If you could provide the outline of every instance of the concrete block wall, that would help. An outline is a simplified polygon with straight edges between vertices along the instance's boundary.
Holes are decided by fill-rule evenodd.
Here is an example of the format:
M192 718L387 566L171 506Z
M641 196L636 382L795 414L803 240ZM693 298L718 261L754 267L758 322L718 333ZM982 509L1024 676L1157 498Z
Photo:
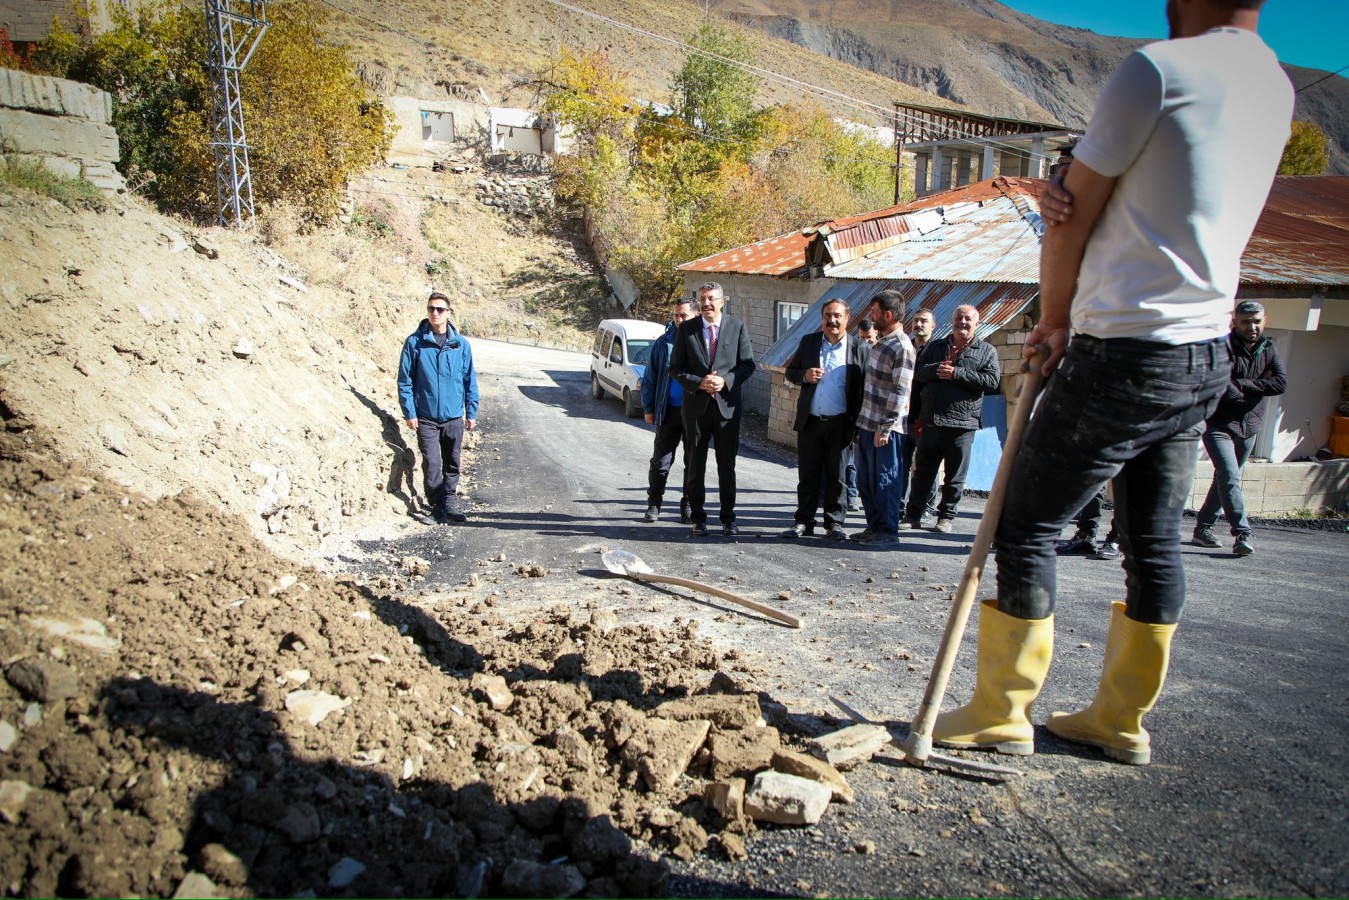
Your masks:
M787 381L782 371L765 370L763 374L767 375L770 388L770 404L767 433L771 441L795 449L797 443L797 434L793 427L798 399L801 388Z
M6 152L44 165L55 173L69 177L81 177L106 190L125 189L125 181L114 166L121 156L118 137L111 125L112 108L110 95L89 85L7 69L0 69L0 144Z
M1301 510L1314 512L1325 508L1342 511L1349 507L1349 458L1326 461L1271 463L1260 460L1250 460L1243 470L1242 495L1248 514L1256 516L1281 516ZM1213 466L1206 454L1201 451L1188 503L1188 509L1197 510L1203 505L1213 474ZM1220 517L1220 526L1226 521Z

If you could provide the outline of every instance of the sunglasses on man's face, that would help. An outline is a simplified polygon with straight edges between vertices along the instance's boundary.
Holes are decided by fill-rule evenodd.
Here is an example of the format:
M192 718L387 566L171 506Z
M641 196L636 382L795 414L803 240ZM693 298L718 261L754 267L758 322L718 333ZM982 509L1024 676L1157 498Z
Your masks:
M427 306L428 313L435 314L443 314L448 312L448 307L438 306Z

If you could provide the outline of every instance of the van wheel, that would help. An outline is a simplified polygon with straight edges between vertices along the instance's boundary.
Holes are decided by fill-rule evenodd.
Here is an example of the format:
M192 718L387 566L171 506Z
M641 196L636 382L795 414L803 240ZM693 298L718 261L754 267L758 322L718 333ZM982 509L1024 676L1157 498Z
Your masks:
M642 415L643 409L640 401L640 397L634 396L633 392L625 388L623 394L625 413L628 417L637 417Z
M597 400L602 400L604 397L604 391L600 383L596 373L591 371L591 397Z

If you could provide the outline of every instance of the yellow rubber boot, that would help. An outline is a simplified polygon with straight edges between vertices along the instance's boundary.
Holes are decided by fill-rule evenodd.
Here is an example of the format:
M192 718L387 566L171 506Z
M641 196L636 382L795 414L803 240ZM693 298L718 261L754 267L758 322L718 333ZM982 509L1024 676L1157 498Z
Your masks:
M1020 619L999 612L993 599L982 602L978 640L976 685L970 704L938 715L933 730L933 742L947 747L992 749L1006 754L1031 755L1034 751L1034 732L1029 717L1029 708L1040 692L1051 662L1053 645L1053 616L1035 620Z
M1100 683L1095 699L1087 709L1071 714L1054 712L1047 724L1049 730L1062 738L1100 748L1112 759L1132 765L1148 765L1151 757L1150 736L1141 723L1142 717L1153 708L1160 694L1168 670L1170 644L1177 626L1141 623L1126 617L1124 603L1115 602L1113 606Z

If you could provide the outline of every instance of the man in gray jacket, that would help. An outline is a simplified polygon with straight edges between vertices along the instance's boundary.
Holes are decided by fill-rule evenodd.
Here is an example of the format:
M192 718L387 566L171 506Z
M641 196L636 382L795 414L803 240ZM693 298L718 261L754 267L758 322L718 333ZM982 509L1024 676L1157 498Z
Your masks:
M950 533L963 492L975 433L980 429L983 396L999 391L1001 373L995 348L975 337L980 312L973 306L963 305L954 310L951 334L927 342L917 361L914 378L921 392L920 414L922 427L917 446L914 481L900 530L916 529L933 495L938 467L944 466L945 472L935 531Z

